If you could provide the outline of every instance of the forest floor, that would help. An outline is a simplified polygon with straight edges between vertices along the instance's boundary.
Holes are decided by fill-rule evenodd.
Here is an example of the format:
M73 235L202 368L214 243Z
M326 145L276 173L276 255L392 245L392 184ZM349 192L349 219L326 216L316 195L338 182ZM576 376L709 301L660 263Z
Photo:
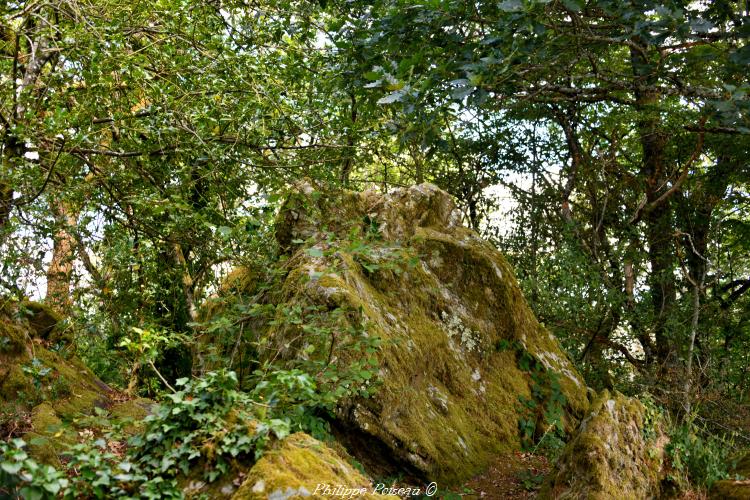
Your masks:
M499 499L530 499L536 497L536 492L546 474L550 471L551 466L546 457L529 453L516 452L499 456L488 468L486 472L475 477L466 483L464 498Z

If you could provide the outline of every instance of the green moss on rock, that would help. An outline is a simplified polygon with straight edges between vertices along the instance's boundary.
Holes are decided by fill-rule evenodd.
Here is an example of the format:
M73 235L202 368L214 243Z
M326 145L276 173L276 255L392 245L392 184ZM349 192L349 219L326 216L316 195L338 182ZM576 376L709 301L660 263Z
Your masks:
M125 423L125 432L132 434L139 432L144 426L144 418L151 413L151 410L155 403L151 400L146 398L138 398L114 404L110 409L110 416Z
M29 340L27 330L23 328L15 322L11 321L8 316L2 315L0 318L0 357L11 356L15 356L26 353L27 344Z
M31 430L22 437L30 443L29 452L40 460L54 465L59 463L57 455L77 439L77 434L69 426L81 417L94 414L95 407L109 408L113 391L97 377L75 357L64 357L59 353L45 348L62 319L45 305L33 302L11 303L7 301L0 311L0 323L3 333L12 332L17 343L12 349L0 349L0 403L13 406L18 414L30 415ZM34 374L32 368L38 372Z
M60 453L64 450L61 442L57 439L34 432L29 432L24 435L23 439L27 444L27 448L29 455L39 462L47 464L56 467L61 467Z
M59 455L70 445L76 442L77 434L62 421L53 407L45 401L33 408L31 415L32 431L25 434L23 438L29 445L29 454L40 462L56 465L59 461Z
M32 412L32 426L37 432L45 434L54 434L62 427L62 421L49 403L42 403L34 408Z
M155 404L152 400L145 398L138 398L118 403L112 406L109 413L114 417L122 419L127 418L135 420L140 420L146 417L151 411L152 406Z
M374 494L371 482L363 475L349 464L347 460L323 443L303 433L298 433L287 437L273 449L268 451L248 472L245 481L231 499L236 500L258 500L271 498L283 499L307 497L314 498L331 498L330 494L324 494L324 487L363 491L363 494L350 497L367 499L378 498L398 498Z
M750 454L746 454L741 457L730 471L730 477L737 475L741 479L729 479L717 481L712 486L709 492L708 497L713 500L750 500Z
M62 316L48 305L39 302L26 300L19 303L19 311L27 320L33 332L35 337L42 339L50 339L62 321Z
M750 479L744 480L721 480L714 483L709 493L708 497L712 500L746 500L750 499Z
M12 364L6 369L0 388L0 396L5 400L14 400L20 398L22 393L35 390L31 381L23 371L21 364Z
M65 380L69 393L67 397L50 401L55 410L64 421L71 421L81 415L88 415L93 413L95 407L106 408L111 404L110 397L112 393L112 389L100 380L77 358L65 359L57 353L44 349L37 349L37 357L48 367L52 368L53 376Z
M663 431L663 423L659 421L651 423L652 429L645 430L647 410L637 399L604 390L592 404L588 415L581 423L578 433L568 444L543 486L538 498L573 499L654 498L659 496L661 484L663 477L664 447L668 440Z

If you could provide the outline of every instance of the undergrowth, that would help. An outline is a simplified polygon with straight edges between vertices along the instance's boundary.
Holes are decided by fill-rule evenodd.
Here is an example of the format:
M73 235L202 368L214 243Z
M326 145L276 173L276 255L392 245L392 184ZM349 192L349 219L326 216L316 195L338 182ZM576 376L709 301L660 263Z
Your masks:
M298 430L322 437L327 433L327 426L319 413L323 404L315 383L309 375L298 370L277 370L250 392L239 391L236 373L229 371L210 372L198 380L181 379L176 382L180 390L168 396L144 422L143 431L128 439L123 451L112 452L112 443L126 441L122 425L110 424L97 439L69 446L64 453L67 460L62 468L41 464L29 456L24 440L18 439L0 445L0 493L11 498L37 499L53 497L71 498L180 498L179 478L198 477L208 483L229 472L235 463L251 464L258 459L272 442Z

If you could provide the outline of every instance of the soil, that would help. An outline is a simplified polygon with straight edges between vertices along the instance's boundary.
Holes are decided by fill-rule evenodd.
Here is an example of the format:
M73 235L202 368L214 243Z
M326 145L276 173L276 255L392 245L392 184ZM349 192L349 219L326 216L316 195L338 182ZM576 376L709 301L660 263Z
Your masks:
M546 457L529 453L516 452L511 454L499 456L489 467L486 472L475 477L466 484L462 496L468 499L529 499L536 498L536 493L545 475L550 471L551 465Z

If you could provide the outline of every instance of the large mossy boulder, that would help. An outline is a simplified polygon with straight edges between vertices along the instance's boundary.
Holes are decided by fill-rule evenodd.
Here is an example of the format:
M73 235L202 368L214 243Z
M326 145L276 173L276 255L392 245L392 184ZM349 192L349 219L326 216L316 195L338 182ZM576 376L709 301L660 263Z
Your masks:
M113 405L113 390L93 374L67 347L61 317L45 305L34 302L5 301L0 309L0 425L7 433L22 434L35 458L54 465L58 463L58 454L74 440L75 433L68 429L69 425L80 417L93 414L96 407L109 408Z
M484 469L495 455L521 448L520 421L534 419L522 403L551 393L564 402L562 424L572 431L589 406L584 382L552 334L536 320L528 306L505 258L490 244L462 224L462 217L451 196L431 184L423 184L385 194L373 192L324 191L304 182L299 184L280 209L275 232L286 261L286 275L263 300L285 306L263 326L254 323L252 330L260 332L259 353L261 360L293 360L321 356L342 371L357 360L358 352L344 347L353 345L352 332L381 340L377 355L377 386L371 398L351 397L338 404L334 426L338 439L369 469L382 474L403 470L416 480L437 480L442 485L458 484ZM285 316L292 310L312 311L331 320L329 325L319 325L318 331L332 331L330 335L315 336ZM541 379L555 387L537 387ZM547 402L535 401L540 411Z
M345 498L381 499L397 497L375 494L370 480L353 467L345 453L334 449L304 433L296 433L277 443L274 449L267 451L261 459L257 461L249 471L242 485L232 498L234 500L258 500L273 499L280 500L305 497L316 498L340 497Z
M664 464L664 450L668 440L664 432L664 426L659 413L646 407L637 399L604 390L592 404L588 415L581 423L578 431L565 448L539 494L539 498L600 500L619 498L635 499L658 498L665 475Z

